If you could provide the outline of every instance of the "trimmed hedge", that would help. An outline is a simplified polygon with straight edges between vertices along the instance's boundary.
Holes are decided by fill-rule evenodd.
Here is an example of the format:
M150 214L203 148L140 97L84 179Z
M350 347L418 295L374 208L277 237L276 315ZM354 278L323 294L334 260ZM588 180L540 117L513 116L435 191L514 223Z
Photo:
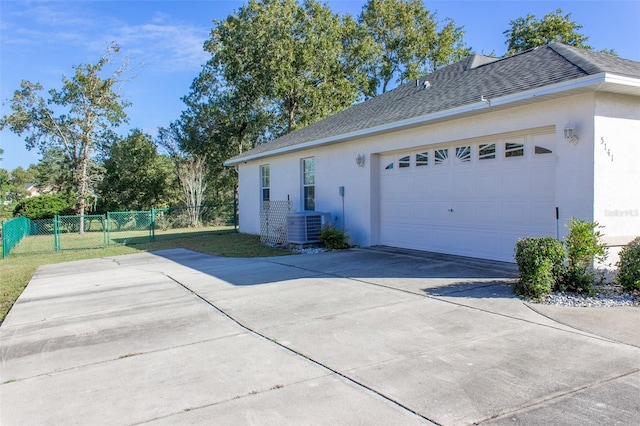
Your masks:
M517 241L515 259L519 270L520 278L514 286L514 293L524 296L539 299L552 292L561 272L566 255L565 250L561 242L551 237L527 238L522 238Z

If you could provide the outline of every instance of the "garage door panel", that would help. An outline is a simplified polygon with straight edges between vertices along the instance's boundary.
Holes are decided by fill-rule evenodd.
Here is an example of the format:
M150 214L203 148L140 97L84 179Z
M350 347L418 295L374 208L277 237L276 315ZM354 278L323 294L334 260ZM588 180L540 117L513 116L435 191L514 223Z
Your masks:
M503 251L503 243L501 238L496 238L496 233L488 231L475 231L475 247L478 252L485 253L487 257L495 258L500 257Z
M551 166L544 167L538 167L533 170L531 175L530 184L531 184L530 193L534 196L545 196L548 194L549 190L555 188L555 167Z
M452 191L456 198L461 197L468 197L472 196L475 192L475 187L474 182L475 178L473 173L470 171L457 171L457 170L452 173ZM465 164L464 167L466 168L471 165Z
M433 188L432 190L433 183L429 180L427 176L416 176L413 180L413 197L416 199L425 199L426 197L430 197L433 193Z
M467 230L453 228L450 234L450 238L448 250L450 251L455 251L462 255L469 255L475 251L475 232Z
M516 201L512 202L502 202L501 220L503 224L513 226L527 226L530 222L530 203L526 201Z
M445 173L441 172L434 173L432 177L431 184L432 192L434 197L440 197L444 196L446 197L450 195L452 190L451 183L451 173ZM439 166L442 167L447 167L445 166Z
M451 207L452 212L448 212L455 226L475 226L474 223L477 219L477 215L475 209L474 203L470 201L461 201L457 200L451 203L452 209Z
M431 216L435 224L448 224L451 217L449 210L452 202L446 201L434 201L429 204L431 204Z
M473 179L474 189L476 194L486 196L494 196L496 192L500 187L500 171L493 169L495 170L482 170L477 173Z
M497 151L494 159L478 160L478 147L481 142L472 145L472 158L470 162L450 161L441 164L416 167L414 163L408 168L389 170L382 169L380 179L380 218L380 244L508 261L513 261L514 247L518 238L529 236L555 235L555 154L534 154L534 146L543 144L545 149L554 150L555 134L540 137L530 135L502 140L495 145L504 149L506 142L525 144L525 154L519 157L505 157L503 152ZM455 152L455 143L448 146L450 156ZM431 160L435 150L447 147L431 148Z
M432 229L430 242L429 246L435 251L439 251L448 252L451 248L451 243L450 238L451 230L445 227Z
M434 219L434 206L430 203L426 201L415 201L413 204L413 211L415 212L413 216L416 224L421 226L428 223L432 222Z
M401 218L403 213L406 213L406 208L403 210L401 203L396 200L387 200L387 205L380 216L383 221L389 223L393 223Z
M555 207L554 203L547 201L533 201L531 204L531 224L542 230L549 232L553 231L553 225L555 221Z
M474 205L475 213L474 218L478 226L498 226L502 223L501 214L501 204L499 200L495 201L479 201Z
M530 190L530 186L529 182L531 178L531 174L529 169L525 167L523 167L516 169L505 169L502 175L501 195L504 197L528 197Z

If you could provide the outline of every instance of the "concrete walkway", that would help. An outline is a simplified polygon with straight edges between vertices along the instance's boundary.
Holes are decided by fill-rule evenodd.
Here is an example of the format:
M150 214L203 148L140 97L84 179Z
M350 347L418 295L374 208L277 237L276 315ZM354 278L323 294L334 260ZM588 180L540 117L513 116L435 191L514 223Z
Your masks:
M0 425L78 424L85 425L168 424L333 424L538 424L543 425L640 424L640 308L564 308L526 304L512 295L509 284L516 275L515 265L409 251L361 249L308 255L253 259L218 258L180 249L44 266L40 268L0 328Z

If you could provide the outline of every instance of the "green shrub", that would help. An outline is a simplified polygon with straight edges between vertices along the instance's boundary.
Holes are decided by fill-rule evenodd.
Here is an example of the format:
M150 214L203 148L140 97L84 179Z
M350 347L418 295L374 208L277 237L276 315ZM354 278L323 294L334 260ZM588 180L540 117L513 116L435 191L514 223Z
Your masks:
M73 209L74 202L69 195L62 193L56 194L45 194L20 200L15 207L13 212L14 216L24 216L32 220L52 218L57 215L63 215L74 214Z
M519 279L514 286L514 292L519 295L531 297L539 299L550 293L553 289L562 268L565 257L565 251L562 243L551 237L533 237L529 238L522 238L517 241L515 258L519 272Z
M349 248L348 237L345 231L337 229L334 225L326 225L322 230L320 236L320 242L327 250L341 249L345 249Z
M564 266L564 264L556 278L556 283L554 290L563 292L582 293L592 295L595 293L594 283L595 279L595 274L592 268L588 268L577 266Z
M605 244L601 242L602 234L599 229L603 228L596 222L587 222L581 219L571 218L569 226L569 234L565 239L565 243L567 250L567 259L569 266L573 266L585 268L591 267L594 260L605 261L607 253L607 248Z
M599 229L603 228L596 222L587 222L581 219L571 218L569 226L569 233L565 239L565 244L567 252L567 261L568 265L560 274L557 286L557 290L593 294L595 275L593 268L593 260L605 261L607 253L607 248L605 244L601 242L602 234Z
M616 276L617 281L625 290L632 291L636 291L640 292L640 237L637 237L619 252L619 260L616 265L618 268L618 272Z

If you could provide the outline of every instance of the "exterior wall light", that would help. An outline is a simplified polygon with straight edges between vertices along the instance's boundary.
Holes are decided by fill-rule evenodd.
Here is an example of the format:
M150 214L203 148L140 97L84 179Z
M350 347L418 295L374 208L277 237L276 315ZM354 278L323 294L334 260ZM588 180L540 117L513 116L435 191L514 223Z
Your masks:
M575 129L573 125L569 123L565 126L564 131L564 137L566 141L574 145L576 145L577 144L579 139L575 133Z
M359 167L364 167L365 163L365 157L363 154L359 154L356 158L356 163L358 166Z

